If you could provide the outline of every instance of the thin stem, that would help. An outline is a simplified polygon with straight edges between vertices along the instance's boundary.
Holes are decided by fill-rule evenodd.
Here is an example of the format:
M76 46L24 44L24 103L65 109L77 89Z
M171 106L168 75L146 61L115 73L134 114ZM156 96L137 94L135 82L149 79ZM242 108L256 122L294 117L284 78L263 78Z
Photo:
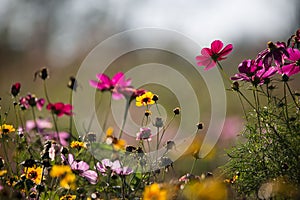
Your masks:
M46 81L45 79L43 82L45 96L48 104L49 102L50 104L50 101L47 90Z
M215 62L217 63L217 65L219 68L224 78L228 81L231 86L232 82L229 77L225 72L223 69L223 68L220 63L219 61Z
M4 138L0 139L2 140L3 149L6 161L6 165L7 164L10 175L12 176L13 174L12 165L11 167L10 162L8 156L5 141L4 143Z
M253 107L253 104L245 97L247 96L243 96L245 95L239 90L237 92L243 97L250 106L254 109L256 109L254 105Z
M195 166L196 165L196 161L199 159L195 158L194 159L190 172L190 174L192 174Z
M130 105L130 101L128 100L126 100L126 105L124 115L123 122L120 132L118 139L120 140L122 136L126 121Z
M159 141L158 146L159 146L165 133L165 132L170 125L173 120L174 120L175 116L174 114L172 118L170 121L167 125L167 126L163 128L163 131Z
M285 83L286 85L290 94L292 97L293 101L298 109L299 108L300 108L297 102L296 101L294 94L293 94L289 85L286 81Z
M72 138L76 138L73 136L72 125L73 127L73 119L72 115L68 116L70 117L69 120L69 133L70 133ZM69 104L72 105L72 98L73 90L71 89L69 100Z
M89 122L88 129L87 128L87 133L90 132L91 126L94 119L96 115L101 103L101 99L102 95L101 95L97 105L96 106L96 110L94 111L92 116Z

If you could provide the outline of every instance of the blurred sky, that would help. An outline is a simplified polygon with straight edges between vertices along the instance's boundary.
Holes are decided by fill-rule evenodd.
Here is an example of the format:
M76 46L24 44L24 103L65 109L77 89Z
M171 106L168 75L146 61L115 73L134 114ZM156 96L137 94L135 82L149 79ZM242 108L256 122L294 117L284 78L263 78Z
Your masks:
M54 66L64 66L70 64L80 54L84 53L111 35L131 28L150 27L158 27L176 30L192 38L200 44L205 45L209 44L212 39L219 38L232 43L244 42L255 45L260 41L285 38L294 32L299 24L299 1L295 0L231 0L227 1L219 0L212 0L208 1L202 0L142 0L124 0L120 1L94 0L37 1L33 0L0 0L0 22L1 46L14 52L31 51L40 51L47 62Z

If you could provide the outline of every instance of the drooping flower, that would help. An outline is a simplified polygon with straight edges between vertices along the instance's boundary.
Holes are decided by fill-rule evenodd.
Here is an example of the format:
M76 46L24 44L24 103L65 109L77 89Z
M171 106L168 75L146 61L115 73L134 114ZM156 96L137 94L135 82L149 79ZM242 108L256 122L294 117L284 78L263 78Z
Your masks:
M42 110L42 106L43 107L45 103L45 99L41 98L38 98L34 95L29 93L27 96L23 97L20 98L19 103L21 108L25 110L26 109L28 109L31 105L31 107L35 107L35 106L39 109L37 110Z
M13 84L11 88L11 94L15 97L19 94L21 86L22 85L18 82L14 84Z
M96 184L97 182L98 176L97 172L93 171L94 170L89 170L89 166L86 162L82 161L78 161L74 160L74 156L72 154L68 154L68 158L67 158L63 155L62 154L62 159L66 164L70 165L71 169L76 172L80 174L79 175L85 178L92 184Z
M100 81L90 80L90 82L89 82L91 86L99 90L100 91L111 91L112 93L112 97L117 100L122 98L124 97L122 93L121 93L118 91L123 89L121 88L125 88L131 85L131 79L125 79L125 75L121 72L117 72L111 79L106 75L102 73L96 75L98 76L96 76L99 80Z
M44 67L39 70L35 72L34 76L34 80L35 80L37 76L41 78L43 80L47 80L45 79L49 78L49 72L48 68Z
M142 128L140 128L140 131L135 135L137 135L136 140L146 140L150 141L152 136L151 131L151 129L146 127Z
M266 68L268 68L272 66L273 60L275 64L275 65L279 67L279 66L283 65L285 56L286 57L289 57L289 55L286 49L286 47L285 43L278 42L275 44L272 42L268 42L268 48L264 50L259 53L256 59L257 64L258 63L262 62L263 66Z
M291 47L294 48L296 46L298 49L300 45L300 29L298 29L295 34L294 34L289 38L288 43L288 47L291 42Z
M48 109L46 110L50 110L59 117L63 116L64 115L72 116L71 115L73 114L72 111L73 108L72 105L68 104L65 104L61 102L59 102L52 104L53 103L49 103L46 108Z
M27 179L31 179L35 184L40 184L42 179L42 171L43 171L42 167L33 166L35 167L31 167L25 168L25 174Z
M159 184L158 183L154 183L150 185L145 187L143 194L143 199L146 200L154 200L152 199L161 200L166 200L167 198L167 191L161 188Z
M156 102L153 100L154 94L151 92L147 92L141 95L142 96L137 96L136 99L136 106L140 107L141 106L145 106L154 104Z
M226 45L223 49L223 42L219 40L216 40L211 43L211 48L204 48L200 51L202 55L197 56L196 59L198 61L197 64L199 66L205 66L204 70L208 70L216 66L217 61L220 61L226 59L225 55L226 56L231 53L233 49L233 45L231 44Z
M274 67L272 67L266 68L262 66L262 62L258 63L254 60L244 60L241 64L240 62L238 69L240 73L236 74L232 77L231 76L231 80L239 80L243 81L250 82L255 86L263 84L270 79L270 77L274 75L277 71L278 70Z
M277 67L279 75L280 74L284 74L288 76L289 77L300 72L300 51L298 49L288 48L287 51L289 54L289 58L287 58L288 63L284 65L281 67Z
M5 135L12 132L15 132L15 128L12 126L14 125L4 124L0 126L0 137L1 139L2 135Z

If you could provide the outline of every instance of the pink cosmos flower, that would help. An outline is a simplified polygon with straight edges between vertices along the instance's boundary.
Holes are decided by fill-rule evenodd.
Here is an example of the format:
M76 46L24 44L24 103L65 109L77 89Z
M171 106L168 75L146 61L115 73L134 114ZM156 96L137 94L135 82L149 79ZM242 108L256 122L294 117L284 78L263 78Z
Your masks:
M222 41L218 40L216 40L211 43L211 48L204 48L200 51L202 55L197 56L196 59L198 61L197 64L199 66L205 66L204 70L208 70L216 66L216 62L219 61L226 59L225 55L226 56L230 53L231 53L233 49L233 45L231 44L229 44L223 48L223 44Z
M289 56L288 52L287 52L285 43L281 42L277 42L275 45L273 42L268 42L268 48L264 50L259 53L256 59L256 62L260 62L262 61L264 67L267 68L271 67L273 62L274 60L274 62L277 67L281 66L284 62L284 58Z
M140 128L140 131L135 135L137 135L136 140L146 140L151 141L152 134L151 133L151 129L146 127L144 128Z
M113 162L108 159L104 159L100 162L97 162L96 167L96 169L104 175L110 168L111 170L111 168L113 164Z
M96 76L99 80L100 81L90 80L90 82L89 82L91 86L101 91L111 91L112 93L112 97L117 100L122 98L125 96L121 93L119 93L119 90L123 88L128 87L131 83L131 79L125 79L125 75L121 72L117 72L111 79L106 75L102 73L96 75L98 76Z
M96 184L97 182L98 176L97 172L93 171L94 170L89 170L89 166L86 162L82 161L78 161L74 160L74 156L72 154L68 154L68 158L67 158L63 155L61 156L64 163L70 165L71 169L76 172L80 174L78 175L81 176L85 178L92 184Z
M300 72L300 51L298 49L288 48L287 51L289 55L289 58L286 59L290 62L287 64L277 68L279 74L284 74L288 76L289 77Z
M254 60L244 60L241 64L240 62L238 69L240 73L236 74L232 77L231 76L231 80L239 80L243 81L250 82L255 86L263 84L273 75L277 72L277 68L273 67L266 68L262 66L262 62L258 63Z
M133 173L133 170L127 166L122 166L119 160L117 160L113 162L112 167L111 166L112 171L121 176L124 176L129 175Z
M31 107L35 107L35 106L39 109L37 110L42 110L43 105L44 107L45 101L43 98L37 98L36 96L29 93L27 96L23 97L20 98L19 103L21 108L25 110L26 109L28 109L31 105Z
M65 104L61 102L59 102L52 104L53 103L49 103L46 108L49 110L50 110L59 117L63 116L64 114L70 116L73 114L72 111L73 108L72 105L68 104Z

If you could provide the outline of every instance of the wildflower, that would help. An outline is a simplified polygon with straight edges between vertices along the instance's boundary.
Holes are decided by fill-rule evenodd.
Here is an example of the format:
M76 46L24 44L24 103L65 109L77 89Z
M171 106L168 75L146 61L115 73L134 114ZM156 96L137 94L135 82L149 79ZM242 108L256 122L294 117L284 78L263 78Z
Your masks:
M125 140L116 138L115 136L114 138L113 132L113 128L109 127L106 132L106 140L105 138L106 144L111 145L113 145L113 148L116 150L123 150L125 148L126 142Z
M118 91L123 89L122 88L128 87L131 83L131 79L125 79L125 75L121 72L117 72L111 79L106 75L101 73L96 76L99 80L100 81L90 80L90 82L89 82L91 86L103 92L104 91L111 91L112 93L112 97L117 100L123 98L124 96L123 94Z
M171 140L167 141L166 146L166 148L168 151L171 150L176 147L175 142L173 141L169 141Z
M46 108L48 109L46 110L50 110L59 117L63 116L64 114L70 116L73 114L72 111L73 108L72 105L68 104L65 104L61 102L59 102L52 104L53 103L49 103Z
M5 135L12 132L15 132L15 127L14 129L13 125L4 124L0 126L0 137L3 135Z
M119 160L117 160L113 162L111 168L112 171L119 175L124 176L129 175L133 173L133 170L127 166L122 166Z
M156 103L157 102L159 98L158 99L158 95L154 94L152 100Z
M25 168L25 170L26 178L32 180L35 184L39 184L41 183L42 175L42 171L43 171L42 167L38 167L34 166L35 167L31 167Z
M231 53L232 49L233 51L233 45L231 44L229 44L223 49L222 50L223 44L220 40L216 40L211 43L211 48L204 48L200 51L202 55L197 56L196 59L198 61L197 64L199 66L205 66L204 70L208 70L216 66L217 61L220 61L226 59L226 57L223 57Z
M49 72L47 68L45 67L44 67L39 70L35 72L34 77L34 81L38 75L42 80L47 80L45 79L49 78Z
M76 189L75 182L76 182L76 178L75 174L71 173L67 173L60 181L60 186L66 189Z
M288 47L291 42L292 42L291 46L293 47L291 48L294 48L296 44L297 48L299 48L300 42L300 29L298 29L295 34L290 37L288 41Z
M53 132L46 132L42 134L44 139L47 140L53 140L60 143L63 146L68 146L68 141L70 137L70 134L66 132L62 131L63 132L55 132L51 131ZM58 137L59 134L59 139Z
M27 132L31 132L29 131L35 130L40 133L44 133L45 131L45 129L51 129L52 127L52 123L47 119L46 119L39 118L34 121L35 120L27 120L26 122L25 129Z
M76 91L78 86L77 79L76 81L75 77L71 76L67 85L67 87L74 91Z
M152 136L151 131L151 129L149 128L144 127L146 128L140 128L140 131L135 135L137 135L136 140L146 140L150 141Z
M152 199L161 200L166 200L167 198L167 191L161 188L160 187L158 183L154 183L150 185L145 187L143 194L143 199L146 200L154 200Z
M45 101L46 100L42 98L38 98L34 95L29 93L27 96L23 97L20 98L19 102L20 106L23 110L28 109L31 105L31 107L35 107L36 106L41 112L43 105L44 107Z
M137 96L136 99L136 106L140 107L141 106L145 106L154 104L156 102L153 99L154 94L151 92L147 92L141 95L142 96Z
M136 89L131 86L127 86L129 87L118 87L117 89L119 93L123 94L128 101L129 102L130 102L135 99L136 99L136 97L140 96L146 93L146 90L142 89Z
M51 168L50 175L52 177L61 177L68 173L72 173L71 167L68 165L55 165Z
M70 194L60 197L60 200L75 200L76 199L76 195L73 195Z
M11 94L15 97L19 94L21 86L22 85L18 82L14 84L13 84L11 88Z
M279 74L284 74L288 76L289 77L300 72L300 51L297 49L288 48L287 51L289 54L289 58L287 60L290 62L287 64L277 68Z
M197 126L198 130L202 130L204 126L202 122L198 123Z
M7 170L0 170L0 177L5 176L3 175L7 174Z
M144 114L147 118L148 117L153 113L149 110L146 110Z
M163 126L164 124L162 118L158 117L157 116L153 125L158 128L164 127Z
M180 108L179 107L175 107L177 108L173 109L173 113L176 115L179 115L180 113Z
M109 169L110 170L113 164L113 162L108 159L104 159L100 162L97 162L96 167L97 170L102 173L106 173Z
M277 71L278 70L274 67L271 67L267 68L263 67L261 62L259 63L258 63L254 60L244 60L241 64L240 62L238 69L240 73L236 74L232 77L231 76L231 80L240 80L248 82L250 82L255 86L263 84L268 80L270 79L270 77L274 75Z
M268 45L268 48L260 52L257 57L256 60L257 63L262 62L263 66L266 68L272 67L271 66L274 59L274 61L275 65L279 67L280 66L284 63L284 59L285 57L289 57L289 54L286 49L286 45L283 43L277 42L275 45L274 43L270 41L267 45Z
M86 148L86 144L84 142L78 141L72 141L70 145L71 148L77 148L78 150L82 148Z
M62 156L62 160L70 166L72 170L78 172L80 176L84 177L85 178L92 184L96 184L97 182L98 176L96 172L92 170L89 170L89 166L86 162L82 161L78 161L74 160L74 156L72 154L68 154L68 160L63 154Z

